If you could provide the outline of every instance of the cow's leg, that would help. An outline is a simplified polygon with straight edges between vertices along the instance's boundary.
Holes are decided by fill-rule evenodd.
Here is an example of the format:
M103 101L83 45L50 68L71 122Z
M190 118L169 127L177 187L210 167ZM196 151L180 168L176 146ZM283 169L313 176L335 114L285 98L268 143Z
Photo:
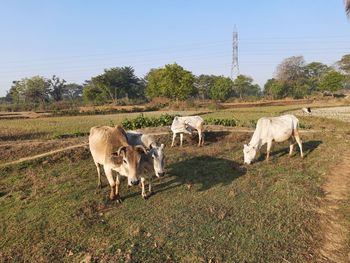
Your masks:
M301 156L302 158L304 157L302 149L302 141L299 136L298 131L297 133L296 131L294 136L298 144L300 151Z
M201 139L202 147L204 144L204 133L202 130L201 134L202 138Z
M141 181L142 193L141 194L143 199L147 199L147 195L145 189L145 177L141 177Z
M120 203L122 202L122 200L119 194L120 180L120 176L121 175L117 174L116 179L115 193L115 197L117 202Z
M199 128L198 133L199 140L198 145L199 146L203 145L202 144L202 132Z
M101 173L101 171L99 163L95 162L96 167L97 169L98 177L97 186L98 188L102 188Z
M183 145L183 133L180 133L180 147L184 146Z
M171 146L172 148L175 144L176 133L173 133L172 142Z
M272 146L272 141L268 141L270 142L267 142L267 152L266 161L270 161L269 160L270 151Z
M149 196L152 195L152 175L149 175Z
M291 137L289 141L290 141L290 149L288 157L289 159L292 155L295 143L295 138L293 137Z
M110 197L111 201L112 200L117 196L115 196L116 190L116 183L113 178L112 169L111 169L108 167L104 167L104 169L106 176L111 188Z

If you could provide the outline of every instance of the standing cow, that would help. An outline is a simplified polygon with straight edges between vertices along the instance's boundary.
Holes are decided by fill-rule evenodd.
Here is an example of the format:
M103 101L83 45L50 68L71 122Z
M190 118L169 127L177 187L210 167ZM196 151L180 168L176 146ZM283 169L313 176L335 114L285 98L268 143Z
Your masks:
M244 163L249 164L253 161L255 157L258 150L265 144L267 144L267 155L266 159L268 162L271 147L273 141L278 142L282 142L290 139L290 148L289 157L291 156L293 149L296 140L299 146L301 157L303 157L302 142L299 136L298 129L299 120L293 115L285 115L277 117L264 117L259 119L257 123L256 128L253 135L251 140L248 145L244 144L244 150L243 148L244 158Z
M128 185L139 185L139 179L137 174L141 157L141 153L146 153L146 149L141 146L132 146L128 143L126 134L123 128L119 126L114 127L104 126L97 126L90 129L89 146L93 159L97 168L98 178L98 186L101 187L100 165L102 165L111 188L110 199L116 199L119 204L122 201L119 194L120 176L126 176L128 179ZM112 171L117 171L116 181L113 177Z
M172 148L175 144L175 139L177 134L179 133L180 135L180 145L182 148L183 142L183 135L184 133L188 134L192 134L192 130L197 130L199 138L198 146L202 146L204 143L204 126L203 128L204 120L199 116L190 116L180 117L176 116L173 121L171 127L173 134L172 142L171 146Z
M164 167L165 165L164 144L157 146L156 142L153 136L134 131L127 131L127 135L128 143L135 146L139 145L148 149L147 154L142 154L140 164L142 193L141 194L144 199L147 199L152 193L152 177L151 172L153 169L157 178L161 177L165 175ZM145 187L145 174L149 175L148 176L149 182L149 195L146 194Z

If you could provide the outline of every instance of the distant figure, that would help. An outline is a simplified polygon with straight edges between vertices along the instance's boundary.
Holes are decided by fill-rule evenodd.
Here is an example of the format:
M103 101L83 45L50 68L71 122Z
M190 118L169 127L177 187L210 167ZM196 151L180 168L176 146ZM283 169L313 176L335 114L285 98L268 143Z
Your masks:
M302 112L309 115L311 114L311 108L310 107L304 108L306 107L302 108Z

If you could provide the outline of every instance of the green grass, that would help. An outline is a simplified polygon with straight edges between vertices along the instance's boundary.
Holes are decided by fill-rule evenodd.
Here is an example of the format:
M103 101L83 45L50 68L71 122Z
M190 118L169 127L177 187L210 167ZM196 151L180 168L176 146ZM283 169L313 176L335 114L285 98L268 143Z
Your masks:
M125 180L121 186L121 195L125 200L121 205L108 200L109 187L96 191L97 178L96 169L87 150L72 151L68 154L50 158L44 163L38 161L0 170L0 257L0 261L77 262L88 255L92 255L92 261L101 262L212 262L314 262L321 260L318 250L322 241L322 234L319 230L319 216L317 209L324 195L321 189L327 170L334 164L329 160L336 160L338 152L348 147L350 133L341 131L349 127L346 123L316 118L302 117L302 121L315 128L325 127L335 132L308 133L302 136L306 157L302 160L297 152L291 159L287 159L288 143L275 144L269 164L264 161L265 146L257 162L250 166L243 166L242 145L249 140L249 134L207 134L205 147L198 148L188 138L183 149L166 147L168 176L154 181L155 194L147 201L142 200L139 187L127 188ZM235 117L247 121L257 119L268 108L254 111L234 111ZM220 111L210 117L227 117L232 111ZM170 137L165 136L158 139L170 146ZM288 107L277 109L282 112ZM41 127L43 132L50 128Z

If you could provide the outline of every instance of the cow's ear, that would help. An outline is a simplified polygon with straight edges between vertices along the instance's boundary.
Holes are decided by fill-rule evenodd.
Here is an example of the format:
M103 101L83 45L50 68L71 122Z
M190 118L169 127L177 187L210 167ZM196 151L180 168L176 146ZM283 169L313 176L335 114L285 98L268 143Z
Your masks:
M122 146L118 149L117 154L119 157L122 153L123 154L125 155L126 151L126 146Z
M163 144L161 144L160 148L163 149L165 148L165 145Z
M247 144L244 144L244 149L246 149L248 147Z

